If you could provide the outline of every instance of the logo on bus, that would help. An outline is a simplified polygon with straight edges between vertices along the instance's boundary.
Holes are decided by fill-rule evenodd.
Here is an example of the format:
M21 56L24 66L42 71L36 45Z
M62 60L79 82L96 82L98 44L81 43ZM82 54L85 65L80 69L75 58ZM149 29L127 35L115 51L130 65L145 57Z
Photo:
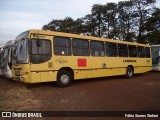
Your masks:
M61 58L60 59L56 59L55 61L60 63L61 64L69 62L68 61Z
M138 62L135 60L123 60L123 62Z

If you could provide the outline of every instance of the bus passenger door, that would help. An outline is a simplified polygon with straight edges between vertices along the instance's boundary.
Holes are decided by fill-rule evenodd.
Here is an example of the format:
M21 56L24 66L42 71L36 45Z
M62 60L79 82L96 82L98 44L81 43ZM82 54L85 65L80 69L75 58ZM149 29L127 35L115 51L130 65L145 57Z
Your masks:
M50 36L46 36L42 39L32 38L31 41L31 55L30 53L31 57L30 55L31 61L31 82L35 83L36 82L40 82L53 81L55 79L53 73L53 66L52 49L52 41L50 41L54 38Z

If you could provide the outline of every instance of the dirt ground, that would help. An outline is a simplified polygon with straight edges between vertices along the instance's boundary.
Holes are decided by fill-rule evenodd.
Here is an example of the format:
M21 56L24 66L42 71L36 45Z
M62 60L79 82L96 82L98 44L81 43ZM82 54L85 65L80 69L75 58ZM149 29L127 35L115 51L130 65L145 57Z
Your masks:
M131 79L126 79L122 76L109 77L93 79L87 79L75 81L68 87L62 88L58 88L54 82L47 83L29 84L22 83L11 80L6 78L0 77L0 111L160 111L160 72L150 72L142 74L136 75Z

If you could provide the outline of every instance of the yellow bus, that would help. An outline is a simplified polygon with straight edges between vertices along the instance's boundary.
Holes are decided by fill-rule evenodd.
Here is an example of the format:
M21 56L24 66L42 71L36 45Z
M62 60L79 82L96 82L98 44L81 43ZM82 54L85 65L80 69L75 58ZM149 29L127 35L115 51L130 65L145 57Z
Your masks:
M15 49L13 55L12 67L13 77L14 80L20 81L28 83L34 83L43 82L56 81L57 85L61 87L65 87L70 85L71 81L81 79L102 77L109 76L122 75L126 75L127 78L131 78L135 74L139 73L143 73L152 70L152 63L150 46L142 44L135 43L96 37L79 35L66 33L49 31L41 30L29 30L17 36L15 43Z

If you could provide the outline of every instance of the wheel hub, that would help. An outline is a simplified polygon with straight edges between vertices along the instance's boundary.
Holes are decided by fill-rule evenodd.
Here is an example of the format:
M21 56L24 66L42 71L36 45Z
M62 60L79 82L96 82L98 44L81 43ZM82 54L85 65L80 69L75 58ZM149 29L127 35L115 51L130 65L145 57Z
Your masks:
M66 75L62 75L61 77L61 81L64 83L68 83L69 81L69 77Z

